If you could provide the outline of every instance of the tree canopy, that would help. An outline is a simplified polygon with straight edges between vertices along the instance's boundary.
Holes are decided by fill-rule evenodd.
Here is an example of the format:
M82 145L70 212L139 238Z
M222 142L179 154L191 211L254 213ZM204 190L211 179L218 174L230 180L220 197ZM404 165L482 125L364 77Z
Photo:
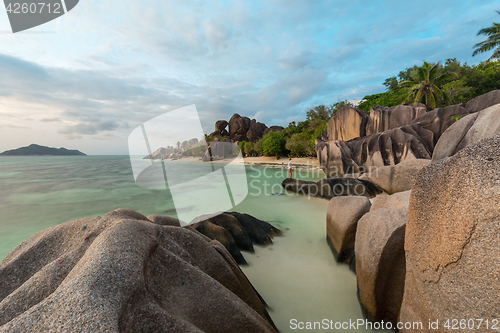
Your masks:
M496 49L487 61L491 61L492 59L496 59L500 58L500 23L493 23L491 27L481 29L476 35L484 35L488 36L487 39L481 42L474 45L475 49L473 56L477 55L477 54L486 52L491 50ZM500 10L496 12L500 15Z

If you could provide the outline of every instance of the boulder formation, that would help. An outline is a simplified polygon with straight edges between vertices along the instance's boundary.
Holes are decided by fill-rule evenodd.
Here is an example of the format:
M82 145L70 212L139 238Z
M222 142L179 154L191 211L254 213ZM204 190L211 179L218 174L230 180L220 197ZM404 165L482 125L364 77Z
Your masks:
M441 329L447 319L482 319L491 321L500 317L500 285L497 281L500 273L500 195L500 133L489 138L479 141L464 148L451 157L434 162L422 170L412 190L406 230L405 248L406 254L406 278L404 296L400 317L401 322L421 321L425 322L439 320ZM422 332L435 332L424 325ZM489 331L484 324L477 331Z
M361 196L344 196L342 197L335 197L330 200L327 210L326 222L327 236L327 241L335 257L338 262L345 262L350 266L354 264L354 248L357 225L359 219L370 210L371 204L368 198Z
M410 159L412 160L407 160L395 165L371 168L365 173L357 178L369 181L384 191L391 194L410 190L413 186L421 169L430 164L432 162L427 159Z
M370 135L387 131L387 130L403 126L408 125L415 119L427 113L427 108L424 106L398 105L391 107L377 106L370 109L369 118L366 127L366 135Z
M462 117L468 115L467 110L461 105L453 105L447 107L435 109L426 113L425 113L412 121L411 124L415 124L420 126L431 131L434 135L433 145L435 146L443 133L444 133L446 129L456 122L452 117Z
M327 128L327 138L330 140L341 140L346 141L361 136L365 136L366 132L366 125L368 121L368 114L362 111L349 106L345 106L340 108L332 118L328 121Z
M252 141L255 141L263 137L264 133L267 128L265 124L258 122L254 119L252 119L249 129L246 134L247 138L248 138Z
M229 135L231 139L232 139L239 135L245 135L245 137L247 133L250 128L251 123L251 119L247 117L242 117L238 114L234 114L229 121Z
M390 165L395 165L403 161L418 159L430 159L433 147L433 132L417 125L408 125L401 127L389 130L385 132L363 137L356 138L346 142L342 141L319 141L316 146L316 149L320 166L328 177L338 177L345 174L354 173L365 172L372 167L380 167Z
M436 109L426 113L426 107L402 105L391 108L379 107L372 108L373 113L367 124L366 134L389 128L385 131L363 136L356 137L346 141L340 140L335 140L329 135L327 141L316 137L316 148L318 159L322 169L328 177L338 177L345 174L365 172L371 167L379 167L395 165L405 161L417 159L431 159L435 146L443 132L454 122L451 116L462 116L467 114L466 109L459 105ZM360 123L355 116L352 120L355 124ZM399 127L390 128L399 125Z
M465 108L469 113L474 113L485 109L496 104L500 104L500 90L494 90L487 93L477 97L471 100L466 103Z
M478 112L465 116L451 126L444 132L435 148L432 160L437 161L453 155L464 148L476 142L494 135L500 132L500 103L499 103Z
M265 308L265 304L228 252L218 241L214 241L188 228L155 223L139 213L124 209L118 209L102 217L86 218L54 226L36 234L11 251L0 264L0 332L212 332L277 332Z
M212 139L216 138L223 139L229 139L233 142L250 141L254 142L260 139L268 133L274 131L279 131L283 130L283 126L272 126L268 128L264 123L258 122L254 119L251 119L247 117L243 117L236 113L228 120L230 121L218 120L215 124L215 131L208 136ZM229 127L229 131L225 128Z
M409 196L409 191L392 195L379 195L373 201L371 210L358 220L355 242L355 249L356 271L359 299L366 316L372 321L378 322L383 321L388 321L394 324L397 323L403 296L405 281L405 255L404 251L405 233Z

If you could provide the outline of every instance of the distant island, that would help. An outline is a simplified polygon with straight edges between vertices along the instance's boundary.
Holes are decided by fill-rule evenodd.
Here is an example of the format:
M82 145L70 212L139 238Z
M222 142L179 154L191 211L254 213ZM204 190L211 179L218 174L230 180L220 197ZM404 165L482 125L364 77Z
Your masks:
M37 145L38 144L32 144L28 146L6 151L0 153L0 156L61 156L87 156L87 155L77 150L69 150L65 148L55 148Z

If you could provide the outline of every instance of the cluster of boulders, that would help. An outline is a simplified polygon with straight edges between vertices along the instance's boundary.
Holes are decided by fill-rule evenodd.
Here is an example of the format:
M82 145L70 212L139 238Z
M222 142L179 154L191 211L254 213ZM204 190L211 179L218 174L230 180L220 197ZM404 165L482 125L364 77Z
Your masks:
M385 191L371 200L362 196L333 197L329 202L326 219L327 240L337 261L346 263L356 272L359 299L367 318L376 322L407 323L422 322L422 328L401 328L399 332L446 332L445 323L454 319L465 322L472 318L492 322L500 317L500 306L498 277L500 273L500 162L500 91L492 91L463 105L433 110L413 119L410 124L398 127L401 132L407 126L429 131L433 135L417 138L426 149L431 148L428 159L399 159L398 163L386 164L363 174L357 179L369 181ZM491 331L491 327L479 326L477 320L474 327L471 322L463 331ZM394 130L389 128L385 132L374 134L380 137ZM352 142L363 138L352 138L345 143L353 147ZM458 120L450 118L455 115L462 117ZM429 326L438 320L440 325ZM379 153L376 149L372 156Z
M257 222L245 214L234 214L211 220L216 233L200 233L197 225L181 226L180 221L172 217L153 215L147 217L128 209L118 209L102 217L85 218L54 226L36 234L12 250L0 264L0 332L257 332L277 332L276 328L266 310L266 304L248 280L226 248L217 240L224 229L229 232L228 237L243 242L249 247L254 240L267 245L272 237L280 231L264 223Z
M192 139L183 141L178 147L161 147L156 150L152 153L144 157L144 159L152 159L157 160L174 159L179 158L186 157L188 150L192 149L198 145L199 141L196 137Z
M419 159L431 159L435 152L437 143L444 132L460 118L468 118L468 123L461 122L463 127L457 131L469 131L471 123L476 121L477 113L494 105L500 103L500 91L496 90L476 98L463 105L455 105L443 108L439 108L428 112L424 105L401 105L388 108L379 106L371 109L369 114L351 107L343 107L330 120L327 125L327 129L320 138L316 138L316 150L321 167L329 178L346 174L365 172L372 167L394 166L404 161ZM453 148L442 144L438 151ZM460 149L460 143L456 143L456 149ZM477 118L484 121L486 116Z
M268 127L264 124L256 121L255 119L251 119L247 117L243 117L236 113L230 118L229 122L225 120L218 120L215 124L215 131L210 134L209 138L229 139L233 142L248 141L257 141L271 131L280 131L284 128L280 126L274 126Z
M218 120L215 124L215 131L208 135L210 141L210 145L202 155L202 160L205 162L224 159L235 156L239 153L238 142L254 142L260 139L268 133L273 131L278 132L284 129L280 126L274 126L268 127L264 124L256 121L247 117L243 117L236 113L230 118L229 122L225 120Z

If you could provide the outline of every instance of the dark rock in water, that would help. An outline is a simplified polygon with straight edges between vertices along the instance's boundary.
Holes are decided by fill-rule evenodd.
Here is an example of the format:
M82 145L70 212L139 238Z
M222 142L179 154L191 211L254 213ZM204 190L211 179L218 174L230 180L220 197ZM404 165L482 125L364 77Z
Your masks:
M365 196L371 198L382 192L377 186L368 181L351 178L333 178L323 179L317 182L298 180L291 178L287 178L282 183L282 187L286 189L300 194L321 197L330 199L336 196L341 196L356 195Z
M28 146L6 151L0 153L1 156L87 156L87 155L77 150L69 150L65 148L55 148L37 145L38 144L32 144Z
M252 242L247 232L240 223L234 216L224 213L222 213L201 222L191 224L193 227L210 238L215 240L216 238L211 237L206 234L198 229L199 225L202 225L207 223L211 223L218 226L223 228L229 232L234 240L234 241L239 249L254 253Z
M272 244L272 239L276 236L282 236L281 231L273 226L267 222L258 219L248 214L244 214L236 212L226 212L235 217L247 232L249 236L253 243L261 245L265 245Z
M500 270L500 133L472 144L452 156L433 163L421 171L412 190L406 228L405 246L406 262L406 275L404 295L400 315L400 322L413 322L422 320L442 323L451 318L478 318L490 321L500 318L500 285L498 281ZM437 332L424 326L420 332ZM483 326L477 331L486 332L494 331ZM472 332L471 328L460 331ZM409 329L401 332L415 332Z
M36 234L11 251L0 264L0 332L219 332L277 332L265 308L265 304L228 252L219 242L209 240L204 236L190 229L156 224L134 211L119 209L100 217L81 219L54 226Z
M239 250L254 252L253 244L265 245L272 244L272 238L276 236L282 236L281 231L268 223L255 218L250 215L232 212L222 213L207 219L203 216L201 216L192 221L192 227L207 237L220 241L228 250L239 264L246 264L246 261ZM199 222L195 221L203 220Z
M474 113L485 109L496 104L500 104L500 90L494 90L479 96L471 100L466 103L465 108L469 113Z
M205 220L191 225L192 228L204 235L210 239L219 241L228 251L238 264L242 265L246 265L247 263L240 251L240 250L231 233L226 229L211 222L212 221ZM253 253L253 247L252 250Z

